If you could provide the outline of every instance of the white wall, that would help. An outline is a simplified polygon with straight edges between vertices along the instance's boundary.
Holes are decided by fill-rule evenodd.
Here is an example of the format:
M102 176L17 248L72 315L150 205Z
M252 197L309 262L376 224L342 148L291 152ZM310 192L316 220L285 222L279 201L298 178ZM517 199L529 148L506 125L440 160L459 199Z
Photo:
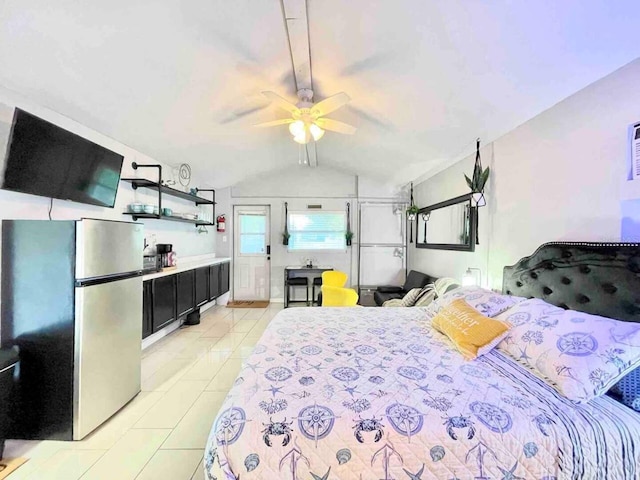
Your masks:
M66 117L34 103L19 95L0 87L0 111L4 112L0 119L0 147L5 145L8 131L6 111L12 112L14 107L19 107L103 146L124 155L122 177L143 177L150 174L141 169L136 172L131 167L131 162L159 164L159 162L117 141L85 127ZM134 191L128 183L121 182L118 190L115 207L112 209L60 200L53 200L52 220L78 219L84 217L125 221L131 221L131 217L122 215L129 203L136 201L156 203L158 198L149 190L141 189ZM156 235L157 243L173 243L179 257L185 257L215 252L215 234L198 234L194 225L156 220L148 220L144 222L146 236ZM49 198L48 198L0 190L0 219L48 219ZM199 210L193 203L163 196L163 206L171 208L177 212L195 212ZM163 164L163 176L170 178L171 167ZM205 188L194 177L190 185Z
M483 271L483 283L486 278L489 245L490 223L492 219L489 213L495 206L495 199L492 195L494 178L490 177L486 190L487 206L478 211L478 236L479 244L475 246L475 252L462 252L442 250L420 249L415 248L415 243L410 246L408 253L408 268L417 270L436 277L452 277L460 280L468 267L479 268ZM469 189L464 178L464 174L470 175L473 170L475 159L475 153L457 163L426 181L414 186L414 196L415 202L420 208L468 193ZM489 167L493 168L492 162L493 144L481 148L481 156L483 168Z
M322 204L322 210L329 211L334 210L345 211L347 202L351 203L351 225L355 233L357 224L357 211L359 186L363 185L367 195L367 200L378 199L382 201L397 200L404 197L402 192L394 188L374 180L359 178L352 174L324 167L311 168L294 164L289 168L255 177L231 187L217 192L218 212L226 214L227 224L227 233L217 233L218 254L222 256L231 256L233 243L233 205L269 205L271 212L271 300L282 301L284 267L288 265L300 265L302 257L314 257L318 264L330 265L335 269L347 272L349 276L349 285L356 286L357 274L357 235L353 240L353 245L344 251L332 252L289 252L286 246L282 245L282 233L284 229L284 202L288 202L289 211L306 210L307 204Z
M640 60L636 60L619 70L578 92L487 146L482 153L483 165L492 165L492 174L488 188L488 206L480 209L480 245L475 253L413 250L410 256L410 267L434 274L461 277L466 266L479 267L488 278L488 284L494 288L501 288L502 268L533 252L540 244L550 241L619 241L622 217L620 205L622 200L640 198L640 186L627 181L627 130L629 125L640 120ZM416 193L420 207L467 192L462 173L470 174L473 167L473 156L454 165L417 186Z

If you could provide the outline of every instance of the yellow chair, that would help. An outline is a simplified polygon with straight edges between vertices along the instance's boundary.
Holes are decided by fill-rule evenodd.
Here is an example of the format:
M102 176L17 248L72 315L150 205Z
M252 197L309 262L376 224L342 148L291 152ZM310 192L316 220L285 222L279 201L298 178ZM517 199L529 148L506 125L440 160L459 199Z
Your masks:
M345 272L331 270L322 272L322 285L325 286L340 287L344 287L347 281L348 276Z
M326 285L321 286L322 296L322 307L347 307L356 306L359 298L358 293L353 289L337 287Z

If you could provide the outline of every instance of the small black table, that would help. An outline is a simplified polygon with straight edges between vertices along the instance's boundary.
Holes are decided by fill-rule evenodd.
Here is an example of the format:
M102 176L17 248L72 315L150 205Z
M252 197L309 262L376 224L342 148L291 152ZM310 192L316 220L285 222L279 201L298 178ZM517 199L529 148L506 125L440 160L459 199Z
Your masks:
M308 276L308 274L317 274L326 271L332 271L334 267L323 265L317 265L312 267L300 266L286 266L284 269L284 308L288 308L289 304L294 302L289 300L289 279L301 276ZM301 303L305 303L309 304L310 303L305 301Z

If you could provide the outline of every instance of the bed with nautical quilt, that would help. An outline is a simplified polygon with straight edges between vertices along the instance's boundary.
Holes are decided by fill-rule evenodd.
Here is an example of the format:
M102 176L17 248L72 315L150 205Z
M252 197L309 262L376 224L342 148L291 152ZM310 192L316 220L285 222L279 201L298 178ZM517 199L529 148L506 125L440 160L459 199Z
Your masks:
M427 308L308 308L284 310L274 318L250 357L245 362L212 427L204 461L207 479L359 480L442 479L474 480L483 479L638 479L640 474L640 414L605 395L583 404L574 403L507 354L496 349L472 361L465 361L445 336L432 329L429 323L434 311ZM488 297L474 307L493 315L506 312L525 299L498 295ZM457 296L477 298L477 293L462 289Z

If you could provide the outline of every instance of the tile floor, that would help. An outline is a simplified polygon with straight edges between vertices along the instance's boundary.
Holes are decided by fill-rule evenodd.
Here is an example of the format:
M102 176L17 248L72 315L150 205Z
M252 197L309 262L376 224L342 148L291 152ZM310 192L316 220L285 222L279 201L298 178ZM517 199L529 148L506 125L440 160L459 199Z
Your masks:
M216 306L203 313L200 325L179 329L143 351L142 372L142 392L118 413L92 434L80 442L42 441L7 441L6 457L22 456L29 458L28 462L8 477L8 480L184 480L204 479L202 461L205 444L213 419L239 371L242 360L247 357L272 318L283 308L283 304L272 304L266 309L232 309Z

